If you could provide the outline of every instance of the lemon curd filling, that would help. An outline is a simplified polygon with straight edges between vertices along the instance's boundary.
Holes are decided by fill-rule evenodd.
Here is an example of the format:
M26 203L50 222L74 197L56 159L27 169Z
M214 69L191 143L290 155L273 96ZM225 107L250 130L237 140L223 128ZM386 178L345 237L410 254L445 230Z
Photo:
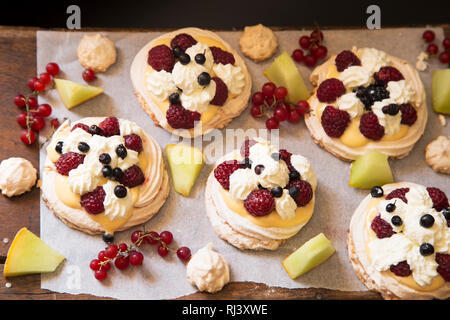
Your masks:
M380 272L384 275L389 276L393 278L400 283L408 287L418 291L427 292L433 291L438 289L445 284L445 280L439 275L433 278L432 282L428 285L424 287L420 286L414 279L412 275L405 277L400 277L391 272L390 270ZM380 198L373 198L367 206L366 211L370 213L367 214L365 224L366 236L367 242L366 240L365 246L369 262L371 262L371 256L370 249L368 243L372 241L377 239L376 233L370 228L371 223L378 213L377 208L378 203L386 197L382 197Z

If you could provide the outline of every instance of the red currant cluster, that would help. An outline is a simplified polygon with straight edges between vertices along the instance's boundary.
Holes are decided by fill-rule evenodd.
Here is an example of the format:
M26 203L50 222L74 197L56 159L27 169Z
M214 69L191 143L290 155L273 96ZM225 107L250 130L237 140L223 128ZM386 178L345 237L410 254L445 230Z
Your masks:
M266 115L268 119L266 121L266 128L270 130L279 128L280 121L281 122L287 121L293 123L297 123L303 115L309 112L309 106L308 102L303 100L295 104L285 101L288 94L286 87L277 87L273 82L267 82L262 86L262 90L254 93L252 97L252 101L253 105L250 111L251 115L256 118L260 118L264 115ZM273 116L268 115L269 110L273 110Z
M165 257L171 251L175 251L168 246L173 242L173 237L172 233L168 231L164 231L159 234L154 231L147 232L140 230L132 232L131 239L132 244L129 246L125 243L120 243L119 245L111 244L104 250L103 250L98 253L98 257L90 262L90 268L94 271L94 275L97 280L103 280L107 277L107 273L111 266L112 260L117 269L122 270L127 269L130 264L134 266L142 265L144 259L144 255L136 249L144 243L152 245L159 244L157 251L161 257ZM187 262L191 256L191 250L187 247L181 247L176 250L178 258L183 262Z
M315 66L319 60L324 59L327 55L328 51L326 47L322 45L324 38L323 33L317 28L311 32L310 36L303 36L299 38L299 44L301 48L294 50L292 54L292 58L299 63L303 62L306 66L311 67ZM302 49L307 51L306 56Z
M95 73L92 69L88 68L82 72L82 76L83 80L87 82L91 82L95 80L96 79L96 75Z
M52 112L52 107L48 104L38 104L37 96L53 86L53 77L57 75L60 71L59 66L55 63L52 62L47 64L46 69L47 72L42 73L37 77L30 78L28 81L28 86L32 91L31 95L25 96L19 93L14 99L15 105L21 109L26 109L17 116L17 123L24 129L21 134L21 139L24 144L29 145L33 144L36 139L36 131L42 130L46 124L44 119L50 116ZM50 123L54 129L60 125L58 119L52 119Z
M439 46L432 42L435 40L435 33L431 30L427 30L423 33L422 37L426 43L428 43L426 50L431 56L437 56L439 52ZM446 37L442 42L443 47L443 51L439 54L439 59L441 63L445 64L450 63L450 38Z

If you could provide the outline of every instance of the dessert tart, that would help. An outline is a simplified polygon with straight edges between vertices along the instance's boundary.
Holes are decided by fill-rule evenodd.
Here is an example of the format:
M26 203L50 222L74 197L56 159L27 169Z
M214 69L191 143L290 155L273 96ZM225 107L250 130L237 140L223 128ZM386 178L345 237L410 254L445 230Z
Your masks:
M170 132L183 137L193 137L204 134L215 128L222 128L242 112L247 105L251 90L251 79L243 60L231 46L214 33L209 31L196 28L184 28L161 36L146 44L138 53L132 63L130 73L136 95L143 110L149 114L156 124Z
M208 178L205 193L205 197L207 214L217 235L239 249L274 250L287 239L295 235L309 220L313 214L317 181L316 175L308 160L302 156L292 154L283 149L279 149L270 143L258 138L253 140L246 140L240 149L230 153L223 157Z
M47 153L42 176L42 200L55 215L70 227L92 234L102 233L110 234L145 222L155 215L164 203L169 193L168 177L159 144L134 122L113 117L104 118L90 117L74 122L65 121L54 134L47 148Z
M431 187L426 188L418 184L403 182L373 188L370 194L359 205L351 219L347 242L350 260L359 279L371 290L379 291L385 299L430 299L434 298L443 299L450 298L450 213L448 200L444 192L437 188Z
M315 142L336 156L344 160L353 160L367 152L373 150L384 153L393 158L401 158L407 155L424 132L427 120L427 111L424 87L416 70L407 62L374 48L366 48L358 49L354 48L332 56L324 63L311 72L310 80L316 87L313 94L309 99L312 112L305 116L306 124Z

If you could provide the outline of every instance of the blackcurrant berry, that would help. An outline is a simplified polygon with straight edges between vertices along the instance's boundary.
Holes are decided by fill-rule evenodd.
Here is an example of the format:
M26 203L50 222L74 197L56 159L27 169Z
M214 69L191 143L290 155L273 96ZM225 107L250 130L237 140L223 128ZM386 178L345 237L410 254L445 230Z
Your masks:
M209 84L211 80L211 76L206 72L202 72L198 77L198 82L201 86L205 86Z
M395 204L391 203L390 203L386 205L386 211L390 213L394 211L396 207Z
M112 166L107 165L102 168L102 173L105 178L111 177L113 173L113 171L111 167Z
M178 93L173 93L171 94L170 94L169 98L169 102L174 105L176 105L181 104L180 97Z
M378 198L383 196L384 192L382 188L383 187L377 186L376 186L371 189L371 196L375 198Z
M182 48L178 46L174 46L173 50L172 48L173 54L177 59L182 53L184 53Z
M294 170L295 171L291 171L289 174L289 179L292 180L296 180L300 178L300 173L298 171Z
M188 54L182 53L178 56L179 60L182 65L186 65L190 63L190 56Z
M114 168L112 172L112 176L117 180L121 179L123 175L123 171L121 169L117 167L118 168Z
M429 214L424 214L420 219L420 225L425 228L429 228L432 227L435 221L435 220L433 216Z
M198 64L202 65L206 62L206 58L204 54L200 53L198 54L196 54L195 58L195 62Z
M113 234L105 233L104 232L102 239L103 237L103 241L108 244L112 243L114 240L114 236Z
M254 170L257 175L260 175L263 171L265 169L264 165L257 165Z
M84 153L88 152L90 150L90 146L87 143L83 142L79 142L78 146L78 150Z
M121 185L119 185L114 188L114 194L115 194L117 198L122 198L126 197L127 193L127 189L123 186Z
M105 153L101 153L103 154L100 154L99 158L99 162L103 164L109 164L111 162L111 158L109 154Z
M428 243L424 243L420 245L420 251L421 255L426 256L430 255L434 253L434 249L433 245L432 245Z
M273 197L277 198L281 197L283 193L283 189L279 186L276 187L272 189L271 188L271 193Z
M61 141L57 142L57 143L55 147L55 151L61 154L62 154L63 142L64 141Z
M397 215L396 215L391 218L391 222L394 226L398 226L397 227L402 225L402 223L403 223L401 218Z
M117 156L118 156L123 159L125 159L127 155L127 151L124 145L123 146L122 144L118 146L115 151L116 151Z
M289 189L289 193L292 198L296 198L298 196L299 192L299 191L298 187L294 186L290 188Z

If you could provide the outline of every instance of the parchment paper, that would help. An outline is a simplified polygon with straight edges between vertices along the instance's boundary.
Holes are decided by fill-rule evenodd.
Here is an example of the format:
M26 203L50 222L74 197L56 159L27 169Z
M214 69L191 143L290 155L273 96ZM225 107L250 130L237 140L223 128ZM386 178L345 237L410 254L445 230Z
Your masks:
M316 145L302 121L294 125L285 123L281 126L280 145L294 153L301 154L309 158L318 176L317 200L313 217L301 231L275 252L242 252L217 237L206 216L204 205L204 185L213 165L205 166L189 198L184 198L172 190L166 203L158 214L145 225L147 230L169 230L173 232L177 244L189 246L194 252L211 241L217 251L224 255L230 264L232 281L253 281L286 288L317 287L344 290L367 290L357 278L349 262L346 247L346 232L353 211L368 191L349 188L350 164L336 158ZM163 299L179 297L197 291L186 281L184 264L179 262L174 253L165 258L159 257L154 247L146 246L143 250L145 257L143 267L129 267L124 273L112 267L105 282L96 281L88 264L104 246L101 236L93 236L71 229L55 217L41 201L41 238L51 246L66 256L67 260L54 274L42 275L41 288L75 294L86 293L123 299ZM114 41L118 51L118 61L105 73L99 74L95 84L105 89L105 93L69 111L63 107L55 89L40 100L53 105L53 116L66 117L72 120L92 116L117 116L135 121L158 141L162 148L171 141L169 133L154 125L149 116L140 109L128 74L132 60L140 48L162 33L157 32L139 33L115 32L103 32ZM421 36L423 29L401 28L402 29L324 31L326 45L331 54L353 47L374 47L404 59L415 65L418 54L422 51ZM396 181L409 181L442 188L446 192L450 192L448 176L435 173L424 161L425 146L439 135L450 135L449 125L443 127L431 107L431 70L444 67L435 59L431 59L431 68L420 74L426 88L429 116L426 132L406 159L391 161L391 165ZM76 49L84 32L58 32L38 31L37 36L37 64L39 72L43 72L46 64L51 61L58 62L62 71L60 77L83 83L81 75L83 69L77 60ZM291 280L280 264L283 258L306 241L322 231L338 250L327 262L296 280ZM298 38L308 31L276 31L280 48L277 54L285 50L291 52L298 47ZM266 80L262 73L272 60L258 64L246 58L246 62L253 80L253 90L259 90ZM264 128L264 121L251 118L248 108L241 116L233 120L227 128ZM241 32L217 32L239 52L238 40ZM128 241L133 229L115 234L117 241ZM309 75L311 70L301 65L299 70L311 90ZM439 43L443 38L443 29L434 29ZM45 152L43 147L40 156L40 164L44 164Z

